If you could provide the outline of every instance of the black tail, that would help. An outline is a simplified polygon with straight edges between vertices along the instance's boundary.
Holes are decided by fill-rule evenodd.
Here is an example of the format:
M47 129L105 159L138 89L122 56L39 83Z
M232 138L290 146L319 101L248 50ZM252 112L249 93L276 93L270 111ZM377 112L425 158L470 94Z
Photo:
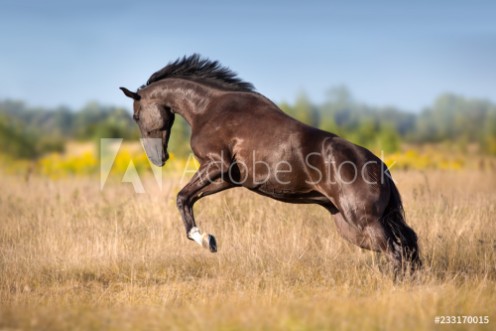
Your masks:
M403 269L407 268L416 269L420 268L422 264L420 259L416 233L406 224L403 206L400 194L396 186L390 176L386 176L390 190L390 199L381 219L381 222L386 232L388 240L388 248L393 254L395 259L401 268Z

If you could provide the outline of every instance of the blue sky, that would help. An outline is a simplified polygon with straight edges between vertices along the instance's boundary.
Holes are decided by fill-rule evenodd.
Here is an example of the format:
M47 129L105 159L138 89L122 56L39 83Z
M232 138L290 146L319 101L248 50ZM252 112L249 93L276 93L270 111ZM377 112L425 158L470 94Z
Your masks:
M449 91L472 97L496 99L496 1L469 1L445 0L429 1L257 1L102 1L50 1L0 0L0 99L21 99L33 106L51 106L66 105L77 109L92 99L107 105L131 106L118 89L122 85L134 89L143 84L152 73L178 57L195 52L216 60L236 71L242 78L253 83L258 91L275 101L292 101L299 92L304 91L316 102L322 102L332 86L346 85L358 100L378 106L392 105L416 112L430 104L438 94Z

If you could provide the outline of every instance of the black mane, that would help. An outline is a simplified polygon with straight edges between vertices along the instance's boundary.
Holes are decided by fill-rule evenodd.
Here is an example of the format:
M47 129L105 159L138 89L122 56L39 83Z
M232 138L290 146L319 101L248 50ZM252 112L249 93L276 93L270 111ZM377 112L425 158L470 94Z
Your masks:
M225 90L234 91L254 92L255 88L251 83L244 81L237 76L237 74L228 68L223 66L217 61L213 61L201 57L198 53L191 56L180 58L175 61L170 63L160 70L151 75L145 86L147 86L155 82L168 78L180 78L192 80L205 83Z

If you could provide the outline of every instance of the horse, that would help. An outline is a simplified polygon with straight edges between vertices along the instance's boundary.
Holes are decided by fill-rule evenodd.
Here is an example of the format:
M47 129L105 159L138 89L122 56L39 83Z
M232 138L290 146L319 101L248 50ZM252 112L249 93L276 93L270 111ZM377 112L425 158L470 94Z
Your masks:
M195 54L179 58L151 75L147 82L134 92L124 87L120 88L126 96L133 99L133 117L139 126L145 151L151 162L160 167L169 159L168 144L176 113L182 116L191 128L190 146L193 153L200 165L198 170L177 195L177 205L185 227L187 238L214 252L218 251L215 236L203 232L197 227L192 208L197 201L207 196L236 187L242 187L267 197L293 204L316 204L325 208L333 217L339 233L346 240L364 249L385 253L388 257L395 273L407 270L414 270L421 266L416 232L406 223L400 194L386 165L368 149L354 144L339 136L307 125L292 118L266 97L256 91L253 85L239 78L235 72L215 61Z

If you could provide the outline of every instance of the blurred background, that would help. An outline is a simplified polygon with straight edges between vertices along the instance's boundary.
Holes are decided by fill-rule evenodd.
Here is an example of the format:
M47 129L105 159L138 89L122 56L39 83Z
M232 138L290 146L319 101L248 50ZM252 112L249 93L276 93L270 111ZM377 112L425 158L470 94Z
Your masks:
M470 317L472 322L450 325L450 329L488 330L495 323L496 287L496 2L479 0L396 1L253 1L0 0L0 295L0 330L435 330L440 316ZM389 165L404 202L407 221L418 235L424 269L413 277L395 281L385 256L362 250L341 238L328 211L315 205L284 204L242 189L230 190L202 200L194 208L199 228L216 236L220 250L213 255L186 238L176 205L176 195L196 169L189 148L189 126L177 116L169 144L170 159L164 168L152 168L140 144L138 128L131 118L132 101L119 90L120 85L134 90L146 82L150 75L175 59L196 52L229 67L292 116L308 124L338 134L373 151ZM122 138L122 144L101 147L102 138Z
M391 1L310 1L295 5L283 1L239 3L230 1L146 2L126 1L3 1L0 16L0 102L0 151L3 167L15 172L36 172L52 176L98 171L97 142L101 137L125 138L124 157L137 159L138 168L148 167L141 148L135 146L139 132L130 117L131 102L117 89L121 85L136 90L152 73L179 57L196 52L230 67L288 113L305 123L333 132L383 155L389 165L401 168L425 168L458 169L466 167L495 167L490 156L496 154L496 27L493 19L496 7L491 1L417 1L410 3ZM184 121L178 120L175 125L170 148L177 165L189 155L189 130Z

